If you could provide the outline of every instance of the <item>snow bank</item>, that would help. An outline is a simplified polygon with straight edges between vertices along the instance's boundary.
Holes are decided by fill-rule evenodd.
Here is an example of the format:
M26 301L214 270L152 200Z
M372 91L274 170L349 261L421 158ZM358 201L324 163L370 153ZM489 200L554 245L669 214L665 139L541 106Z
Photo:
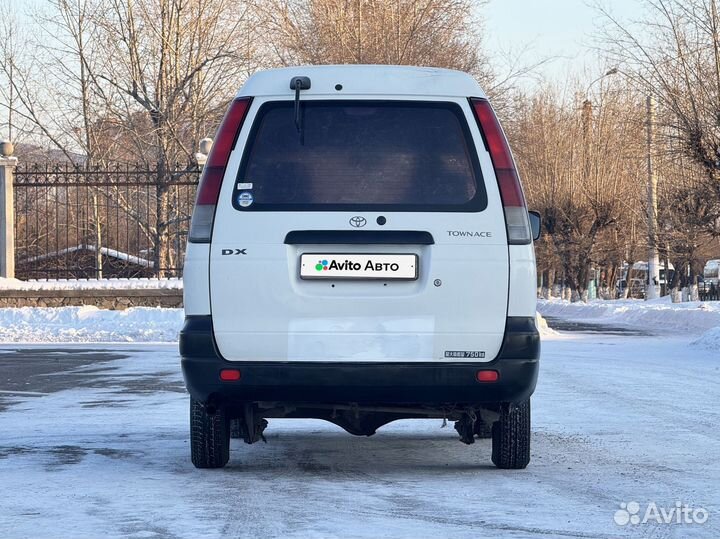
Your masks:
M93 306L44 308L31 307L0 309L0 343L77 343L176 342L183 320L183 309L136 307L121 311L117 310L103 310Z
M183 322L183 309L136 307L125 310L105 310L92 306L43 308L34 307L10 308L0 308L0 343L115 343L144 342L169 343L176 342ZM541 336L551 336L559 334L549 327L545 319L537 312L536 323Z
M555 335L558 335L558 332L549 327L547 322L539 312L536 312L536 326L541 336L543 337Z
M0 290L67 290L90 289L94 290L101 289L183 289L182 279L176 278L159 279L155 278L115 279L80 279L36 280L23 281L16 279L0 278Z
M720 302L698 302L672 303L668 296L652 301L635 300L597 300L586 303L572 303L562 300L538 300L538 311L544 316L555 317L601 323L607 323L646 328L650 328L659 333L700 333L720 326Z
M691 343L692 345L709 350L715 350L720 351L720 327L716 327L709 330L704 333L697 339Z

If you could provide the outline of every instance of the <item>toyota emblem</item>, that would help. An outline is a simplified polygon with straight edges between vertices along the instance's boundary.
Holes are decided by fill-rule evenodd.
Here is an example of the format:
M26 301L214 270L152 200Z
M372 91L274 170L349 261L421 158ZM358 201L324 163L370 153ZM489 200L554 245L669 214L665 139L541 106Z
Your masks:
M361 216L354 216L350 218L349 223L352 227L359 228L365 226L367 222L365 218Z

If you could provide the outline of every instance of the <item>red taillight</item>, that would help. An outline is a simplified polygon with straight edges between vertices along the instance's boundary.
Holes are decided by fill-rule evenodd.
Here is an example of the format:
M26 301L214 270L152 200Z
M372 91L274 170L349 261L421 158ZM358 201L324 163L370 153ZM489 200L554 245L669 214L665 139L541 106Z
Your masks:
M498 371L492 370L481 370L476 372L476 377L477 381L485 383L490 382L495 382L499 379L499 375Z
M196 205L216 205L225 171L225 166L210 167L206 164L201 176L196 201Z
M501 198L505 207L526 207L523 194L521 190L517 173L514 169L497 169L495 170L498 183L500 187Z
M220 379L223 381L236 381L241 379L241 372L236 369L224 369L220 371Z
M218 129L199 183L195 208L190 228L189 241L198 243L209 242L214 214L214 207L217 203L226 167L235 142L251 103L251 98L238 98L232 102Z
M508 143L490 103L484 99L470 99L480 129L484 136L493 165L505 214L509 244L525 244L530 243L531 237L526 205L520 181Z
M484 135L493 164L500 189L501 198L504 206L526 206L519 179L508 143L495 114L489 102L483 99L471 99L472 104L480 127Z

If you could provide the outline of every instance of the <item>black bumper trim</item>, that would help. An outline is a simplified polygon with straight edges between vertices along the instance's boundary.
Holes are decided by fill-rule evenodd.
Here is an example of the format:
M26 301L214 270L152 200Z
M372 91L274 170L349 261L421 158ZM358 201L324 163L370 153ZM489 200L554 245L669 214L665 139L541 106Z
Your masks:
M274 362L228 361L221 357L214 342L211 316L188 316L180 335L180 350L183 372L188 391L196 399L204 402L211 398L233 402L273 401L299 403L350 403L380 405L405 405L436 406L449 405L477 405L485 403L519 402L528 398L534 390L537 381L540 341L534 318L509 317L507 322L504 340L499 354L493 361L481 363L416 363ZM475 378L476 371L482 369L491 369L499 371L499 380L494 383L478 383ZM241 370L242 378L236 382L221 382L218 373L223 367Z

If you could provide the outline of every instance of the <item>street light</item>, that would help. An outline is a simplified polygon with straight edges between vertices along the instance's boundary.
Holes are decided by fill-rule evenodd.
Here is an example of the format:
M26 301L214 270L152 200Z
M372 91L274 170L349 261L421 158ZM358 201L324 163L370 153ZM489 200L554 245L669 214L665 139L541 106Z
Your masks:
M660 296L658 290L660 277L659 270L659 258L656 233L657 225L657 179L654 169L652 156L654 143L655 101L652 94L647 94L646 99L646 111L647 145L646 153L648 178L647 183L648 218L647 222L648 236L648 252L647 285L645 299L655 299ZM592 112L592 104L588 97L591 86L608 76L620 73L618 67L614 67L590 83L586 90L586 96L583 106L583 124L584 132L589 132L589 122Z
M581 115L583 144L584 151L583 176L584 181L588 183L591 171L590 150L590 139L592 116L592 102L589 98L590 89L593 85L607 77L618 73L618 68L612 68L595 79L587 87L585 93L585 98L583 102ZM595 280L598 285L600 283L596 274ZM573 188L571 183L571 196Z
M586 89L585 96L585 102L589 101L588 96L589 92L591 88L594 84L608 76L614 75L618 73L619 71L617 67L613 67L603 74L598 77L589 84Z
M591 168L590 157L590 133L592 121L592 102L588 96L593 85L608 76L617 74L617 68L613 67L601 75L589 84L585 90L585 100L583 101L582 114L581 118L582 120L583 151L584 155L583 164L583 181L587 184L590 180L590 172ZM573 185L571 182L570 187L570 195L573 196ZM596 286L600 282L596 273L595 280Z

